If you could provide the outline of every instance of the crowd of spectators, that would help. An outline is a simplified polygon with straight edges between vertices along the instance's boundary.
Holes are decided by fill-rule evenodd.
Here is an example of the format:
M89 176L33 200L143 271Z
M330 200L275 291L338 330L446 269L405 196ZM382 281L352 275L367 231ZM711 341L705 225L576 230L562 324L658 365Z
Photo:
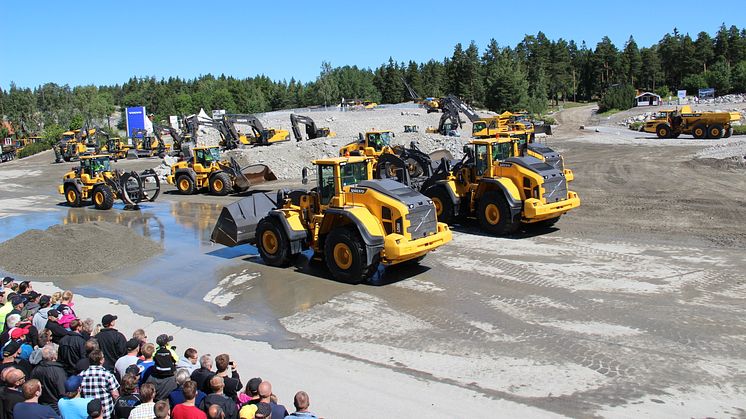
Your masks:
M28 280L18 283L11 277L4 277L0 291L0 322L2 329L0 336L0 419L43 419L54 418L75 419L98 418L144 419L161 418L186 419L317 418L309 411L310 399L306 392L298 391L294 398L295 412L291 413L276 399L270 382L257 377L251 379L244 385L239 374L237 363L224 353L218 355L202 354L192 347L178 354L171 335L161 334L151 343L143 329L134 330L129 340L116 326L118 316L105 314L98 325L90 318L82 319L78 316L73 293L68 291L47 295L38 294Z

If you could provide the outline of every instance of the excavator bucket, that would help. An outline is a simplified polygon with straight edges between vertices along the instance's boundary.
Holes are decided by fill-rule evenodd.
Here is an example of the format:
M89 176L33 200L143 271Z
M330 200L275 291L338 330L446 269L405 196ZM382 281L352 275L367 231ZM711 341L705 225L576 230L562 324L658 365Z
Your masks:
M255 235L257 226L260 220L266 216L269 212L277 207L276 202L268 195L261 192L257 192L247 197L228 205L223 208L214 228L211 237L212 242L231 247L243 244L253 244L257 241Z
M129 159L138 159L139 157L139 156L136 149L134 148L130 148L127 150L127 154L126 158Z

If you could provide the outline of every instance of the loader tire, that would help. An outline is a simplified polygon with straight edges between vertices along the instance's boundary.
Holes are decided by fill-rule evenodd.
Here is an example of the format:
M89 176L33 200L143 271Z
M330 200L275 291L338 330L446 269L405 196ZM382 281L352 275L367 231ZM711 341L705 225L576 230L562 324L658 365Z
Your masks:
M94 188L92 196L92 200L95 208L99 210L107 210L112 208L114 201L114 195L111 189L108 185L101 185Z
M358 232L355 228L343 227L338 227L331 231L326 239L324 252L326 265L334 278L342 282L354 284L365 281L375 271L367 263L366 249L363 241Z
M709 126L707 130L707 134L708 138L713 139L719 139L723 136L724 132L723 126L719 124L714 124L710 126Z
M223 196L227 195L233 188L232 182L230 177L227 173L223 172L219 172L211 177L209 184L210 188L210 192L214 195Z
M66 201L70 207L81 207L81 198L80 194L74 186L70 185L65 188L65 195Z
M194 182L191 177L185 174L183 174L178 176L176 183L177 189L180 194L186 195L190 195L194 193L195 189Z
M436 214L438 221L445 223L449 225L454 221L454 207L452 199L443 186L439 186L437 187L429 188L424 194L432 200L436 210Z
M259 223L256 231L257 247L261 257L267 265L278 267L287 267L290 263L290 252L289 241L285 233L277 221L268 217L264 217Z
M656 133L658 137L659 138L663 139L664 138L669 138L671 135L671 130L669 126L664 124L659 124L656 128Z
M520 224L518 217L514 218L511 215L510 207L501 192L497 191L486 191L479 202L478 209L478 218L482 228L493 234L504 235L512 234L519 228Z
M698 139L702 139L706 137L707 135L707 127L703 124L698 124L693 127L692 131L691 131L694 138Z

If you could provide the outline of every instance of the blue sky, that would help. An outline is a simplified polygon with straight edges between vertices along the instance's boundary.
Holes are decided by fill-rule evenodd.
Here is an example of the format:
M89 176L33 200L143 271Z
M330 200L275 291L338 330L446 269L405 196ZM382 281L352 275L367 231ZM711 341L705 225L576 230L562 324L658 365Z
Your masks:
M666 10L654 10L655 2L634 0L616 1L510 2L506 3L442 1L332 1L296 2L280 0L258 2L224 0L206 3L208 8L195 1L41 1L5 0L2 5L0 87L7 89L11 81L22 87L32 87L47 82L70 85L123 83L132 76L180 77L189 78L208 73L230 75L241 78L263 74L275 79L313 80L318 75L322 59L336 66L348 64L374 68L392 57L399 61L413 59L420 62L450 56L456 43L468 44L473 39L482 50L492 37L504 46L513 46L526 35L542 31L551 39L564 38L595 45L605 34L620 48L632 34L640 46L649 46L675 27L694 36L700 31L715 32L721 23L746 28L746 7L742 1L720 0L716 9L694 15L702 3L685 1L665 2ZM505 5L516 6L511 12Z

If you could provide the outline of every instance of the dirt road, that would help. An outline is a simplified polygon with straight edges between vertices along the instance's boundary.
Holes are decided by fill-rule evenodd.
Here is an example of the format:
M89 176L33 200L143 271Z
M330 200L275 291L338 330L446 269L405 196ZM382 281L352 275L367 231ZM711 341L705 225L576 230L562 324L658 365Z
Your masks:
M695 153L713 142L680 139L663 141L612 126L593 116L592 106L569 109L557 117L562 124L546 142L563 153L576 178L570 187L581 195L582 207L564 217L553 230L504 238L485 236L475 226L455 226L454 242L429 255L419 268L386 271L378 285L351 286L330 281L324 272L300 262L294 270L264 267L251 247L227 249L209 244L207 237L222 204L235 198L185 198L168 193L138 214L65 208L52 190L63 170L38 157L1 167L0 241L32 226L97 219L133 224L138 231L164 241L165 254L143 265L93 278L55 278L60 286L115 297L139 310L185 325L270 341L275 347L298 347L329 352L420 378L425 386L430 382L448 384L454 393L472 392L488 398L475 401L489 410L490 400L515 402L547 413L577 417L684 416L743 416L746 411L746 323L743 318L746 278L743 251L746 240L746 172L694 160ZM373 391L382 403L394 395ZM179 317L166 307L182 306ZM433 400L449 396L434 393ZM145 163L125 162L134 167Z

